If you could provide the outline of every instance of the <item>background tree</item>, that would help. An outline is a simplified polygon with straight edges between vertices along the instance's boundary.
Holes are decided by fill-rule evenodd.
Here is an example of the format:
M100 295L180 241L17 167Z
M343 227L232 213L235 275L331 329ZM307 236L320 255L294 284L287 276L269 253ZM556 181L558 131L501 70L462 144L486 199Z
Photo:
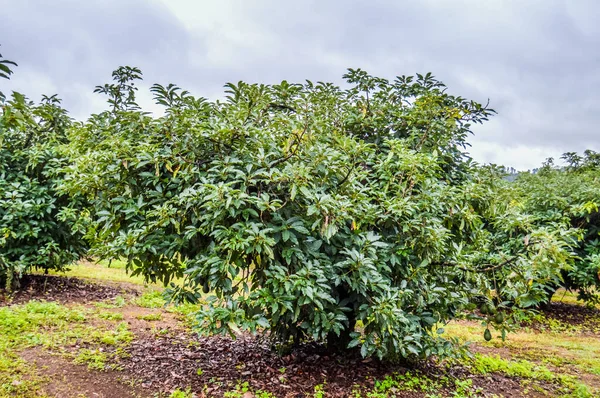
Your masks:
M549 287L549 300L558 287L564 287L579 292L579 298L591 304L599 303L598 287L600 287L600 215L599 211L600 199L600 182L598 154L591 150L585 150L583 157L573 152L569 152L560 157L567 162L567 167L561 168L548 162L535 174L521 173L513 186L509 189L510 194L507 200L518 202L524 211L530 215L536 225L573 230L565 241L573 248L573 266L562 271L562 280Z
M0 102L0 283L8 288L14 287L23 273L33 268L60 269L80 258L87 246L83 239L83 226L81 214L84 204L81 198L57 193L65 175L61 170L68 162L58 147L66 142L67 130L72 123L65 110L60 107L60 101L56 96L44 97L39 105L34 104L21 94L14 92L8 102L3 95ZM17 65L11 62L0 61L0 76L7 77L12 73L6 65Z

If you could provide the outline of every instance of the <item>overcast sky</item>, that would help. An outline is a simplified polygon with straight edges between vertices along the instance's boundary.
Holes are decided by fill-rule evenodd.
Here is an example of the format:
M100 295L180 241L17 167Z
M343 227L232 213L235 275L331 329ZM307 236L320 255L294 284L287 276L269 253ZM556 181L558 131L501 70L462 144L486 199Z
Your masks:
M100 0L54 1L0 0L0 53L20 64L10 82L0 82L4 91L17 90L37 100L41 95L58 93L74 117L81 118L104 108L104 98L92 93L94 86L109 81L111 71L121 65L138 66L143 70L146 84L173 82L200 96L215 98L220 97L224 82L243 80L254 82L275 83L284 79L301 82L306 79L339 82L346 68L362 68L375 75L392 79L398 75L431 72L449 86L449 92L486 103L487 98L498 113L488 124L477 128L470 152L477 161L498 163L522 169L537 167L548 156L556 157L567 151L600 150L600 2L593 0L445 0L407 1L395 0L284 1ZM140 101L151 110L150 96L146 94Z

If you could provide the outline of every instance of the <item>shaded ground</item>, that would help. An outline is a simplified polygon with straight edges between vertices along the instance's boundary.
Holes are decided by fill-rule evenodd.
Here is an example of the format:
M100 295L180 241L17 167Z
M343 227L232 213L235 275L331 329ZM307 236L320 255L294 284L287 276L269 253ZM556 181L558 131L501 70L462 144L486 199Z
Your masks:
M138 290L120 285L96 284L76 278L59 276L45 275L25 275L21 281L19 290L10 293L0 290L0 305L17 304L23 303L33 299L40 300L54 301L62 303L81 303L99 301L110 299L124 294L137 295Z
M158 338L145 338L133 342L130 351L131 357L125 360L125 368L130 374L143 381L144 387L150 387L163 391L171 391L177 388L184 389L188 387L207 396L220 396L245 381L253 391L259 390L271 392L278 397L312 397L316 386L321 386L328 397L348 397L352 391L367 392L377 388L377 382L396 373L402 375L408 372L416 373L414 367L410 370L402 366L385 364L375 360L363 360L357 352L347 355L339 355L327 353L317 346L305 346L282 358L270 350L267 344L249 336L241 336L235 340L223 337L201 338L193 337L186 333L174 333ZM435 390L444 396L452 396L452 382L447 387L428 385L426 380L438 380L444 377L458 380L473 379L473 390L480 388L486 392L475 396L497 396L513 397L524 396L524 388L518 380L500 375L483 376L471 375L464 368L456 367L450 369L424 364L419 367L420 376L406 378L407 384L420 379L426 391L393 389L385 396L408 397L424 397ZM528 394L532 397L545 395L539 394Z
M594 395L574 394L581 385L600 386L600 314L598 310L562 303L553 304L545 315L531 323L530 330L516 333L505 344L497 340L487 343L482 340L480 326L472 322L461 321L448 328L453 335L476 342L472 349L486 361L498 362L498 369L484 372L477 361L451 365L428 363L407 367L382 363L373 359L364 360L355 352L343 355L331 354L314 345L308 345L282 357L270 350L267 342L244 334L235 340L223 337L201 338L190 331L183 312L161 307L161 303L151 291L113 282L96 284L76 278L38 275L26 278L22 291L8 296L0 296L0 306L14 305L40 299L81 306L87 313L82 326L106 333L95 339L85 339L85 332L57 346L34 343L15 352L30 368L13 370L7 391L21 391L2 396L41 397L168 397L174 391L189 390L176 398L220 396L235 397L262 397L409 397L527 397L560 396L569 392L575 397L590 397ZM118 331L132 336L116 343L111 340ZM19 383L32 379L31 388L19 389ZM535 369L531 374L520 370L515 364ZM89 355L78 365L74 363L85 352ZM566 329L568 336L561 336Z
M600 334L600 320L599 311L597 308L558 302L554 302L542 311L543 316L539 322L533 322L531 326L539 330L545 328L552 327L552 323L557 323L563 325L570 325L572 330L576 330L579 332L590 334Z

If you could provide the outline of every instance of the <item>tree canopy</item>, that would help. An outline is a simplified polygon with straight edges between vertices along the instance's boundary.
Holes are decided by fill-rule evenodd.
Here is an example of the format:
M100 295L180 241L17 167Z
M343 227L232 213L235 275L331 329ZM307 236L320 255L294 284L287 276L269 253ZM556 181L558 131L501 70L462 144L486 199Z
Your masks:
M85 207L85 201L79 194L71 195L58 192L64 176L62 169L68 164L67 159L58 149L66 143L67 132L72 122L65 110L60 107L60 100L55 96L44 96L42 102L36 105L21 94L14 92L9 100L0 91L0 283L10 288L17 284L22 274L32 268L53 269L59 270L78 259L87 251L87 244L83 239L85 228L81 215ZM13 72L7 67L16 63L2 60L0 56L0 77L8 78Z
M571 259L564 230L534 223L532 217L497 194L502 181L498 169L476 166L464 152L473 125L484 122L495 112L486 106L448 93L446 86L431 75L401 76L391 81L351 69L344 77L349 88L343 89L331 83L227 84L225 100L198 98L176 86L151 86L156 102L166 107L164 116L156 117L141 110L134 99L141 70L124 66L113 73L113 82L95 90L108 96L110 109L70 128L65 188L72 194L85 194L94 209L88 234L95 256L127 259L130 271L167 284L175 277L185 277L183 285L171 285L172 300L197 302L202 294L209 294L208 303L198 314L199 329L206 333L231 333L238 328L266 331L281 348L308 340L322 341L342 349L360 345L362 354L391 359L451 354L452 345L442 337L443 325L462 311L485 305L487 320L505 335L507 327L503 316L495 317L496 311L532 306L545 298L545 286L560 282L561 270Z

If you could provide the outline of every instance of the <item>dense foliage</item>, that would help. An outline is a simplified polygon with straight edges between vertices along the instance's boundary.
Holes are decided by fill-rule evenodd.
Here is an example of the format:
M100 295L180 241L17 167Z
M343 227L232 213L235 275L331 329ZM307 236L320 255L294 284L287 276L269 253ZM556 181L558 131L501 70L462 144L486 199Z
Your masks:
M65 143L67 130L72 122L55 96L44 98L41 104L35 105L20 93L13 93L11 99L7 101L4 95L0 95L0 284L9 288L17 284L20 276L31 268L54 269L59 270L81 257L87 246L83 239L83 227L79 216L84 204L81 198L71 197L63 193L58 193L58 188L62 182L64 174L61 169L69 162L58 150L59 146ZM6 68L9 63L0 61L0 77L8 77L11 72Z
M11 286L29 268L61 269L81 257L91 244L92 254L106 259L125 258L130 272L167 285L176 277L184 282L170 285L171 300L196 302L205 294L208 302L198 313L198 328L205 333L231 333L240 328L268 333L280 349L309 340L324 342L337 349L360 346L362 354L393 359L451 355L455 347L443 337L443 325L465 311L483 317L486 340L496 328L503 338L510 326L509 316L542 303L560 286L578 290L585 301L596 302L600 267L598 221L600 155L592 151L564 154L568 167L558 168L550 160L535 173L521 173L513 183L503 178L502 168L475 165L464 152L473 124L485 122L494 111L485 106L448 93L446 87L429 74L385 80L354 69L345 74L347 90L329 83L227 84L225 100L213 101L196 97L174 85L151 87L156 102L164 107L163 117L144 112L136 103L137 82L143 77L138 68L122 67L113 72L113 81L94 90L108 97L109 109L80 123L71 120L54 95L36 105L20 94L0 95L0 282ZM0 59L0 77L8 78L15 63Z
M573 249L572 267L563 270L562 280L548 287L549 299L558 287L565 287L579 292L579 297L592 305L600 302L598 291L600 284L600 215L599 211L600 201L600 154L587 149L582 156L572 152L563 155L567 167L556 167L551 158L535 173L521 173L515 182L507 187L507 199L514 202L533 218L535 224L566 230L572 229L573 233L567 242Z
M141 71L124 66L113 73L114 83L96 87L96 91L108 95L110 109L71 129L67 183L70 193L87 195L95 210L87 237L93 241L96 255L108 258L126 258L131 272L168 283L173 277L185 276L183 285L172 285L173 300L197 301L202 293L213 293L198 317L201 331L230 333L237 328L266 330L282 346L307 340L323 341L341 348L360 346L362 354L394 359L448 354L453 347L440 336L443 324L465 309L480 305L491 323L505 333L504 316L496 308L533 306L545 297L544 287L559 282L561 269L571 259L564 230L536 224L532 218L499 197L496 185L501 181L496 169L475 167L463 152L472 124L484 122L494 111L477 103L448 94L445 86L428 74L389 80L373 77L360 70L350 70L345 76L350 88L344 90L330 83L227 84L226 99L214 102L195 97L173 85L151 87L157 103L165 106L165 116L155 117L140 110L134 99Z

